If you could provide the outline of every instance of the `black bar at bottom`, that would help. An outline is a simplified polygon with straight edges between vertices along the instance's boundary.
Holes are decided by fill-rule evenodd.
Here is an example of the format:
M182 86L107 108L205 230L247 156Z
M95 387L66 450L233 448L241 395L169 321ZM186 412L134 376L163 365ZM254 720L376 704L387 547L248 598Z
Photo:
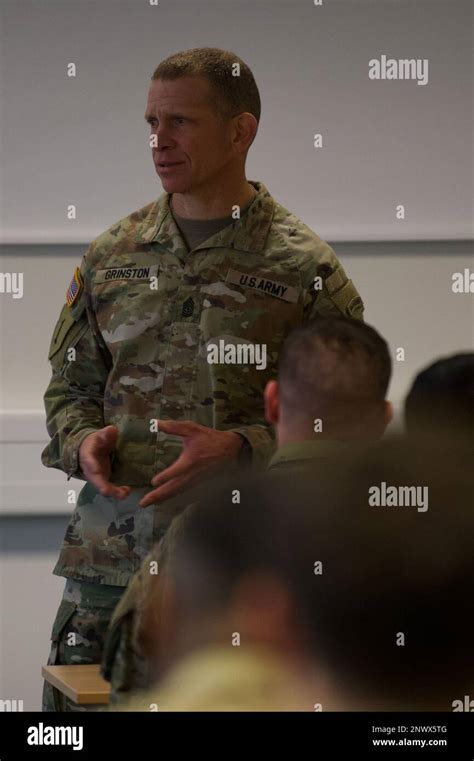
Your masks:
M291 746L291 759L303 758L309 754L309 761L323 761L342 758L375 759L445 759L451 761L474 761L474 713L335 713L331 712L311 713L152 713L96 712L64 713L17 712L0 714L0 761L15 761L32 758L85 759L112 761L115 755L121 761L128 756L132 761L160 759L171 753L175 756L184 752L211 758L225 759L237 755L244 761L254 759L257 751L265 760L273 753L280 755L287 741Z

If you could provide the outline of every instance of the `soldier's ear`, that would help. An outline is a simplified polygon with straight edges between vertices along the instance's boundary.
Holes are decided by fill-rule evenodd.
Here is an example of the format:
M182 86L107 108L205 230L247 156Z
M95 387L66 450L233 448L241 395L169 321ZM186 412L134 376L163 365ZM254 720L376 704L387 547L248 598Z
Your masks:
M265 418L268 423L275 424L279 422L280 413L279 404L279 389L277 379L268 381L264 390L264 396Z
M255 138L258 128L258 123L255 117L248 112L242 112L241 114L237 115L231 120L233 129L231 137L233 147L237 153L243 154L245 158L249 149Z

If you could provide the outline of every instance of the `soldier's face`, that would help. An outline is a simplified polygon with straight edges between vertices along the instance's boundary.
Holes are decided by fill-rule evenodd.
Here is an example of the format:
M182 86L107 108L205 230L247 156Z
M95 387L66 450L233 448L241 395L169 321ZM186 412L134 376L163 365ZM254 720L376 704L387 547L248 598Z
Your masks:
M230 124L222 121L212 105L212 94L208 83L203 77L186 77L171 81L153 80L149 90L145 119L149 122L152 134L157 136L157 147L152 148L153 161L165 191L169 193L193 193L207 187L211 188L218 178L224 177L226 173L232 171L234 156L230 134Z

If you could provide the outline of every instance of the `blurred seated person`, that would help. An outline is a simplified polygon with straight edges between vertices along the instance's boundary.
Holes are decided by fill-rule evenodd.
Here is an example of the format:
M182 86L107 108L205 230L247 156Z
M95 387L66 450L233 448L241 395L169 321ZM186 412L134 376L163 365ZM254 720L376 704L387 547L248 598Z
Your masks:
M438 359L418 373L405 400L405 422L407 431L411 434L429 436L447 436L451 439L454 437L472 441L474 433L474 352L458 354Z
M451 710L466 695L474 695L472 632L474 605L471 586L474 578L472 485L463 462L442 452L435 444L407 439L381 442L378 448L362 447L360 453L347 452L328 462L323 472L289 483L284 472L271 472L239 482L221 482L205 503L189 508L174 521L162 544L160 573L150 577L146 597L138 623L139 642L151 662L155 686L130 702L129 710L225 710L426 711Z

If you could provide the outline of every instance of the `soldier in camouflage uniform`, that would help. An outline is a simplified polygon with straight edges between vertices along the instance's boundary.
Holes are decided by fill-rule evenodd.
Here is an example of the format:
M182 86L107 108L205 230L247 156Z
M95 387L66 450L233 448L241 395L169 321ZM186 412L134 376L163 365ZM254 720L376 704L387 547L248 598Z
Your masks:
M179 202L200 195L192 183L206 179L218 203L223 186L214 187L215 177L205 175L217 160L220 123L208 98L217 61L225 74L231 62L240 60L242 91L235 95L236 115L228 124L242 126L242 146L249 148L255 133L249 128L258 121L244 104L254 78L244 63L233 54L213 49L197 49L166 59L184 73L169 82L162 63L155 73L148 100L152 129L161 139L152 154L165 191L158 199L116 223L92 242L75 272L49 348L52 376L44 397L50 442L41 455L44 466L62 469L68 476L86 480L70 521L54 573L68 578L65 595L54 624L49 663L99 663L107 620L129 580L177 513L193 500L190 489L217 470L235 468L244 460L257 469L265 465L275 449L273 432L264 419L263 388L275 374L279 348L288 330L318 314L343 314L362 320L363 302L330 246L293 214L275 200L262 182L228 179L242 203L225 205L232 215L188 220ZM208 348L221 342L232 347L261 345L266 347L266 366L209 362ZM193 118L170 115L174 91L187 102ZM182 117L198 125L195 141L178 133ZM177 169L161 166L162 156L175 159L181 146L184 160ZM44 709L54 710L52 690L45 685ZM93 443L100 441L102 449L91 467L89 454ZM80 634L75 651L66 651L70 633ZM86 627L76 615L91 616ZM239 132L232 133L241 153ZM237 86L230 76L225 90ZM163 114L163 130L154 116ZM64 710L76 710L67 700Z

